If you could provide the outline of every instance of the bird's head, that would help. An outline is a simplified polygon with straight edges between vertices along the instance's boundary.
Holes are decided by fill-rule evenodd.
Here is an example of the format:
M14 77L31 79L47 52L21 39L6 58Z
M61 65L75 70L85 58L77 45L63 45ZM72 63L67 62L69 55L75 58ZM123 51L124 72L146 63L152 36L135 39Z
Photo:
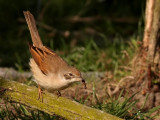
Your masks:
M72 83L81 81L84 85L84 86L86 90L86 85L85 81L82 77L80 71L79 73L79 69L78 71L77 69L73 67L70 67L66 70L65 71L63 75L64 78L67 82Z

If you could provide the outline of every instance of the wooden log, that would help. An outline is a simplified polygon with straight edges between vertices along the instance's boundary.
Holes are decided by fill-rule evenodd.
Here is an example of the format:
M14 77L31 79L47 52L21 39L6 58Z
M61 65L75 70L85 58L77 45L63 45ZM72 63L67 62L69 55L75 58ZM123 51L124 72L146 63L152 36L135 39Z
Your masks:
M30 107L43 111L51 115L53 115L55 114L63 117L69 120L122 120L122 119L109 114L99 110L92 108L86 106L78 103L74 101L67 99L63 97L58 97L50 93L46 92L44 92L43 97L43 103L42 101L37 99L38 97L38 89L35 87L28 86L24 84L9 80L1 79L0 80L0 97L1 97L8 100L8 101L12 101L23 104Z

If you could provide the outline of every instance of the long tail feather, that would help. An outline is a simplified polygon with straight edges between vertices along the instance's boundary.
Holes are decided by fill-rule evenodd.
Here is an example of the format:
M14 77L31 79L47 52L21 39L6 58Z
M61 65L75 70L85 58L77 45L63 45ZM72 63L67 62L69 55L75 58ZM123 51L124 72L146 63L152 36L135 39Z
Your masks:
M28 11L24 11L24 15L28 25L30 32L33 44L34 44L34 46L41 48L43 45L38 32L36 25L35 20L32 14Z

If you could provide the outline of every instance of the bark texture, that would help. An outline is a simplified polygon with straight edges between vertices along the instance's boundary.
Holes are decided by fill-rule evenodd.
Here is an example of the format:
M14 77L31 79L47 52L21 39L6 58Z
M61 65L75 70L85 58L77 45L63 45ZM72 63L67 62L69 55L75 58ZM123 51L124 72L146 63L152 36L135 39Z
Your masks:
M153 83L152 81L156 79L157 80L160 82L159 76L160 74L160 0L147 0L146 3L145 22L145 27L144 31L143 42L139 52L136 58L134 66L134 75L138 85L143 87L138 87L141 88L145 92L151 89L153 85Z

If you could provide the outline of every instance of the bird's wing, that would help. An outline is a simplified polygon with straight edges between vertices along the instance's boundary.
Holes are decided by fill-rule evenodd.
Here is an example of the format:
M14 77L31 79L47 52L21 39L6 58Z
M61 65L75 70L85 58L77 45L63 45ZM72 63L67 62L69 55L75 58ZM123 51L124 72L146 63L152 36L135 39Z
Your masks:
M60 57L54 52L50 49L44 46L43 48L39 48L32 45L29 45L31 54L32 54L32 56L38 66L42 72L43 74L47 75L49 73L55 73L59 71L59 69L62 69L60 68L65 67L69 65Z

